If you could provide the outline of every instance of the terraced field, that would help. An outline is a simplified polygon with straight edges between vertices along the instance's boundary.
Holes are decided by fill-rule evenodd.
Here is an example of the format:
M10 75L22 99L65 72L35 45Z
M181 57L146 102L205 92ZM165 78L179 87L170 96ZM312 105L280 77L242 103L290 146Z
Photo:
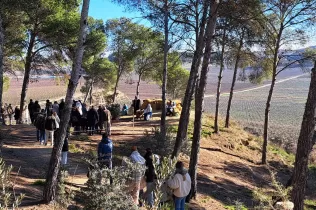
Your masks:
M309 87L310 76L307 74L297 78L293 79L276 84L275 91L273 96L270 114L270 122L269 133L272 141L290 149L293 147L298 137L303 114ZM231 112L232 118L237 121L243 126L251 131L262 135L263 127L265 104L269 89L267 85L266 87L244 91L236 92L234 96ZM215 113L215 96L207 96L205 103L206 112ZM228 94L223 94L220 100L220 114L222 117L226 117L226 110L228 99Z

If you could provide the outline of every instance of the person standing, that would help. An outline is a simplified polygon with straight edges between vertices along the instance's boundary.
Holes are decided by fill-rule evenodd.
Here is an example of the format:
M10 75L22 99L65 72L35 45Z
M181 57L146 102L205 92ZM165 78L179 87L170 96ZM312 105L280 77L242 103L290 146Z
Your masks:
M146 190L145 197L147 202L150 207L152 207L154 203L154 192L153 192L155 187L154 180L156 177L154 166L154 154L153 154L151 149L149 148L146 149L146 155L145 153L144 157L146 161L146 165L147 169L145 173L146 183Z
M185 200L191 189L191 180L190 176L184 166L183 162L179 161L176 164L176 171L173 177L167 181L168 186L172 189L173 189L174 200L175 204L175 210L185 210Z
M111 120L112 118L110 110L109 110L105 107L104 106L105 119L104 123L105 131L110 137L111 134Z
M28 105L28 109L31 121L32 125L34 122L34 103L32 99L30 99L30 101Z
M54 101L54 104L52 106L52 110L54 113L55 111L57 115L60 116L59 109L59 105L57 101Z
M21 115L20 110L18 106L16 106L14 112L14 114L15 112L14 117L16 121L16 124L19 124L20 115L20 113Z
M74 126L75 135L79 135L80 133L80 126L81 116L77 108L75 106L73 107L72 108L70 120L70 123L73 128Z
M3 125L6 125L5 118L5 109L3 105L1 103L0 106L0 115L2 122Z
M136 115L137 110L141 109L140 108L140 98L139 100L137 96L134 97L136 98L132 101L132 105L134 108L134 115Z
M41 106L40 106L38 101L35 101L33 107L33 112L36 116L36 113L41 113ZM34 120L36 119L35 117Z
M46 147L47 143L47 142L50 137L51 140L51 146L55 145L54 144L54 132L56 129L56 120L54 116L52 115L48 115L45 122L45 129L46 133L45 144Z
M112 140L108 138L107 132L106 134L105 132L102 136L101 142L98 145L98 160L101 167L101 168L105 166L109 168L110 169L112 169L112 161L113 145Z
M87 114L87 121L88 131L88 135L93 135L94 133L95 128L96 124L97 123L99 118L98 115L97 111L93 108L95 107L93 105L89 110Z
M145 121L149 121L149 120L152 116L152 109L151 104L148 104L146 109L144 111L144 119Z
M76 103L76 107L77 107L80 114L80 115L84 114L82 112L82 104L80 100L79 99Z
M69 147L68 143L69 137L69 132L67 131L63 146L62 151L62 156L61 163L64 167L67 164L68 160L68 155Z
M141 180L143 175L138 172L137 171L134 175L134 178L131 183L130 188L131 195L135 204L138 205L139 200L140 186ZM129 158L135 164L145 165L146 161L140 154L138 151L136 146L133 146L132 148L132 152Z
M7 112L9 119L9 125L12 125L12 120L13 114L14 112L12 107L10 103L9 106L7 108Z
M44 144L46 139L45 126L46 118L45 111L43 108L40 113L38 113L35 120L34 119L34 124L37 129L37 141L41 142L40 143L40 144Z
M64 111L65 104L64 99L61 99L61 101L59 105L59 114L61 117L62 114L63 109Z
M101 133L104 128L104 124L106 116L105 111L104 113L104 108L100 106L99 107L97 111L99 118L98 122L96 128L97 126L97 130L99 131L100 135Z
M82 116L83 118L87 118L87 111L88 113L87 109L87 106L84 102L82 105Z

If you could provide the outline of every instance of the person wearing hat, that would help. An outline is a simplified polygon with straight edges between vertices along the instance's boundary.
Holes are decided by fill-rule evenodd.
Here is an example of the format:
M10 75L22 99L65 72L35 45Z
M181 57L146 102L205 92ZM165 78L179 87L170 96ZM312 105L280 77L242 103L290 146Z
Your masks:
M172 189L173 189L174 200L175 204L175 209L178 210L185 210L185 200L191 189L191 180L190 176L184 166L183 162L179 161L176 164L176 171L173 177L167 181L168 186Z

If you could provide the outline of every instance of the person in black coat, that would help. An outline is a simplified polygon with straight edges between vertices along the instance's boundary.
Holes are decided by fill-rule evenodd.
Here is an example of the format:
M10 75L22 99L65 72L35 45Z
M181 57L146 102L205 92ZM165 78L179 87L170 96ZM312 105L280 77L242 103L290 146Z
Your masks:
M65 104L64 99L62 99L59 105L59 111L60 117L62 114L63 109L64 111Z
M14 114L15 112L14 117L16 121L16 124L19 124L20 115L20 113L21 115L20 110L18 106L16 106L14 112Z
M30 99L30 101L28 105L28 109L31 121L32 125L34 122L34 103L32 99Z
M71 126L74 127L75 135L81 134L80 133L80 126L81 116L79 110L75 107L73 107L71 112L70 123Z
M97 111L99 118L96 128L98 130L99 130L100 135L101 133L104 128L104 124L106 117L106 115L103 107L99 106L99 109Z
M146 149L146 155L145 153L144 157L146 161L146 165L147 169L145 173L146 182L147 188L145 195L146 200L149 206L153 206L154 202L154 192L153 192L155 187L154 183L154 179L156 179L156 176L154 166L153 158L154 154L153 154L151 149L149 148Z
M95 127L99 119L98 113L97 112L94 108L94 106L92 106L88 112L87 115L87 124L88 128L89 132L88 130L88 135L93 135L94 133Z

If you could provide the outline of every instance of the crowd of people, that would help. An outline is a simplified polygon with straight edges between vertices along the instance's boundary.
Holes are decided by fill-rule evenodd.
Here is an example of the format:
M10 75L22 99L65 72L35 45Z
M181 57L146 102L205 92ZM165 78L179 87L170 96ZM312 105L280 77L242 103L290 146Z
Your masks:
M87 132L89 136L96 133L103 134L97 148L98 157L98 161L101 167L106 167L112 169L113 142L109 137L111 134L111 112L104 106L99 106L97 110L93 105L88 108L86 104L79 101L73 101L70 119L62 151L61 164L66 166L68 157L68 140L70 135L70 127L74 128L73 134L78 135L82 132ZM54 134L59 128L60 122L65 106L64 100L51 102L47 100L45 105L42 109L38 101L31 100L27 106L30 121L36 128L37 141L42 145L46 146L49 141L54 146ZM152 152L151 148L147 148L144 157L140 154L136 146L133 146L129 160L133 163L146 166L146 171L144 176L139 175L135 175L129 186L129 191L135 204L139 206L139 200L140 194L144 198L148 205L153 206L155 197L154 193L155 185L155 181L157 178L154 165L160 165L160 157ZM191 180L187 170L185 170L182 162L176 163L176 171L173 177L166 183L168 187L172 189L175 203L175 209L184 209L185 198L189 194L191 186ZM0 112L4 125L5 123L5 114L9 119L9 124L12 125L13 116L17 124L21 123L20 118L21 111L17 105L14 110L10 103L9 105L1 106ZM143 111L144 115L144 120L149 120L152 116L152 108L150 103ZM139 99L135 99L132 105L137 109L140 105ZM146 183L146 192L142 193L141 184L144 179ZM122 114L127 114L128 107L124 104L122 110ZM172 108L175 104L170 103L170 107L167 107L169 112L172 112Z
M155 181L157 178L154 165L158 165L161 164L160 157L152 152L151 148L147 148L144 157L140 154L137 147L133 145L129 159L133 164L138 164L146 166L146 169L144 177L141 173L136 172L133 179L129 185L128 190L133 200L136 205L140 205L139 200L140 195L142 194L142 196L149 206L154 206L154 199ZM176 168L175 173L166 183L168 187L172 189L175 205L175 209L180 210L185 210L185 197L189 194L191 187L191 179L187 171L184 167L183 163L179 161L176 164ZM101 141L98 145L98 160L101 167L105 167L112 168L112 164L113 142L105 132L102 137ZM142 192L142 180L146 181L146 192ZM124 166L124 158L122 163Z

